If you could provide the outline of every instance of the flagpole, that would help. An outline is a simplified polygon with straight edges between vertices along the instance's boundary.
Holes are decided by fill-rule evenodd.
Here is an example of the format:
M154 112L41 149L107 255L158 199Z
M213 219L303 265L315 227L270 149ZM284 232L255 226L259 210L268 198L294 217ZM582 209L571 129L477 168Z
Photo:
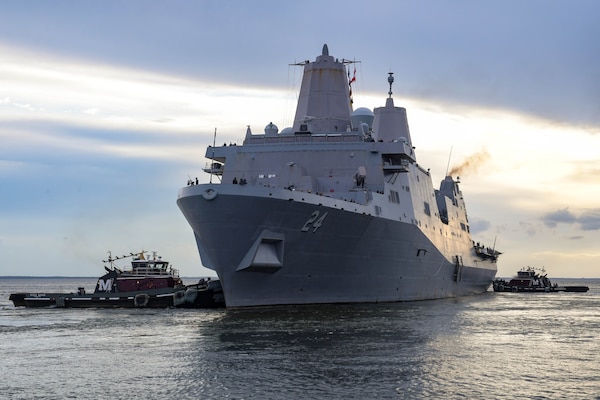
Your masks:
M348 68L348 74L349 94L351 111L353 111L353 98L352 87L352 83L356 81L356 62L355 60L351 62L348 62L354 64L354 71L353 76L354 77L350 78L350 72Z

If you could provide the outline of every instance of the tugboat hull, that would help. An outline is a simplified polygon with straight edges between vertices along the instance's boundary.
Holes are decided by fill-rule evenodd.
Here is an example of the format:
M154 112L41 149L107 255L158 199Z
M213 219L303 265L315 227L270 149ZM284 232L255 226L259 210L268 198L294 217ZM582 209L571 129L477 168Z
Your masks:
M62 293L12 293L9 298L16 307L41 308L45 307L50 308L166 308L170 307L187 308L217 308L225 306L221 285L217 279L205 284L199 284L182 287L175 290L166 290L139 292L130 292L94 294Z

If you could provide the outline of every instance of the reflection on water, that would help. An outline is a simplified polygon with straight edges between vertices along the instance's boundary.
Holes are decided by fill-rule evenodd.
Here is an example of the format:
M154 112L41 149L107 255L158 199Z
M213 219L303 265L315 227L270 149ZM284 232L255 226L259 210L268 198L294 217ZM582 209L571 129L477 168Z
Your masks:
M287 308L258 311L244 311L228 312L223 318L201 327L200 331L219 332L210 359L204 359L205 352L200 352L197 366L200 375L211 375L215 381L224 384L223 389L233 398L252 394L261 395L273 388L281 389L290 399L305 396L317 398L326 393L353 398L364 398L366 389L374 397L389 396L406 381L413 381L412 376L420 373L420 366L412 348L426 345L427 337L422 330L410 322L416 318L432 319L427 306L386 306L382 305L360 306L336 306ZM251 383L243 388L229 387L226 382L235 382L241 380ZM281 393L275 391L273 398L281 398ZM214 353L221 356L216 360L212 357Z
M600 337L600 285L593 286L589 293L523 294L515 293L491 294L465 298L409 303L290 307L236 311L214 310L146 310L140 309L96 310L16 309L5 300L10 289L5 282L0 291L0 344L2 348L1 371L10 371L10 379L0 380L0 393L11 398L132 398L192 398L254 398L267 399L326 398L501 398L596 398L600 393L600 357L597 350Z

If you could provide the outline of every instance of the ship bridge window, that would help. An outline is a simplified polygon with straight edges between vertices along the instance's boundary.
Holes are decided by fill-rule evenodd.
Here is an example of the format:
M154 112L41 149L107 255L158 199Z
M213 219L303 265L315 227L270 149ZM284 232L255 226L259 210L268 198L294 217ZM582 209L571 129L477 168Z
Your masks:
M424 211L426 215L431 216L430 207L429 203L425 202L424 203Z
M392 166L395 165L397 166L402 165L406 165L406 160L402 153L387 153L381 155L382 159L384 165L388 165Z
M391 190L390 189L389 200L390 202L399 204L400 203L399 194L397 191Z

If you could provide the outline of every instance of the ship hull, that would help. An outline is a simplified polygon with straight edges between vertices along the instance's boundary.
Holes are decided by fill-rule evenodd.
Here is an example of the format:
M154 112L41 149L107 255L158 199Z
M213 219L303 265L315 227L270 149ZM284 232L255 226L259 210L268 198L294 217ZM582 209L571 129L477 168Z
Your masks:
M474 258L472 246L466 243L453 248L452 254L445 254L415 224L390 220L338 207L329 207L306 199L297 202L298 197L286 199L276 193L234 193L223 189L226 185L200 185L181 189L178 205L193 229L203 265L216 271L222 283L227 307L238 307L300 304L413 301L470 295L487 291L496 273L496 264L485 260L469 263ZM462 261L454 262L456 256Z

